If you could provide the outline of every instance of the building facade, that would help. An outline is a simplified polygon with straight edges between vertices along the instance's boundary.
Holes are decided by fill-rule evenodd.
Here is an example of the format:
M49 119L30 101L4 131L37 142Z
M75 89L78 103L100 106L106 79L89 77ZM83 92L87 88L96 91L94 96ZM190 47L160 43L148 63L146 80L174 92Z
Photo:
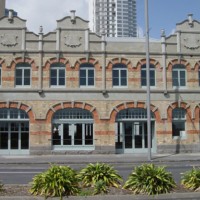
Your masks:
M120 40L116 38L108 38L89 31L88 22L72 14L57 21L57 29L44 35L41 26L38 34L28 31L26 27L26 21L10 14L0 19L0 155L17 154L97 153L147 153L147 124L146 101L146 65L145 40L141 38L125 38ZM151 95L151 124L152 152L157 153L200 152L200 48L200 23L190 16L186 20L176 25L176 33L166 37L163 30L160 40L150 40L150 73Z
M90 3L89 9L90 17L90 24L92 31L97 33L98 34L105 32L107 37L136 37L137 35L137 31L136 10L136 0L91 0Z

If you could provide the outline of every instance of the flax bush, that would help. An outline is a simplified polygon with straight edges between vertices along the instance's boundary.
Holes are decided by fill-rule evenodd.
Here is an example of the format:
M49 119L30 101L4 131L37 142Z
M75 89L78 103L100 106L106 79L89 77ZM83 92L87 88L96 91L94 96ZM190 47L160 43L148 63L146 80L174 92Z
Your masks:
M157 167L153 164L144 164L142 165L134 168L133 172L129 175L129 176L123 187L125 189L131 190L135 194L145 194L152 195L165 193L169 193L176 185L171 173L167 172L164 167Z
M36 195L40 195L45 197L45 199L48 197L60 197L60 200L62 200L63 196L74 195L76 195L79 191L78 183L78 179L76 177L76 173L74 170L67 166L60 166L52 165L48 170L35 176L31 184L31 188L30 190L31 194Z
M193 167L193 169L185 172L181 178L181 183L185 188L189 189L194 190L194 191L199 189L200 187L200 168L196 169L198 168Z
M120 185L120 183L122 180L121 176L119 175L117 171L113 169L113 167L109 165L104 163L100 163L92 164L90 163L83 169L79 172L78 177L81 180L84 187L94 187L94 194L101 193L105 193L108 191L108 187L114 187L118 188Z

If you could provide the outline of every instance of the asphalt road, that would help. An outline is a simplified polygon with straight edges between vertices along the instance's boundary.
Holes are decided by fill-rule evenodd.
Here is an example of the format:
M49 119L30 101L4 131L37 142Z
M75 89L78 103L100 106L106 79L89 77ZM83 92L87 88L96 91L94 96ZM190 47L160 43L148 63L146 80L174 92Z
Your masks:
M32 179L35 175L44 171L51 165L48 164L0 164L0 180L1 180L3 184L26 184L32 181ZM189 161L187 162L175 162L163 163L162 161L162 164L157 163L156 165L162 165L166 166L166 169L172 173L175 180L178 185L180 182L181 177L181 173L182 173L188 170L192 169L193 166L200 167L200 163L197 161ZM119 164L115 163L117 164L113 164L114 168L119 171L119 174L124 178L122 179L126 180L128 176L136 165L131 163ZM80 170L80 169L85 167L85 163L84 165L80 164L73 164L71 165L70 165L73 169Z

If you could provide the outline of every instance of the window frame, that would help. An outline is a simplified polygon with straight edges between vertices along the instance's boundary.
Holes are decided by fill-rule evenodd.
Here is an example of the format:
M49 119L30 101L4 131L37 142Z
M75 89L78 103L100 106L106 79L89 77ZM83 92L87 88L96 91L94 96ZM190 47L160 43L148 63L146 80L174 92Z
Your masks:
M187 138L186 129L186 110L182 108L174 108L172 111L172 138L175 139L185 139ZM179 132L178 134L174 132L176 131L174 129L178 124L182 126L183 128L183 130L178 130ZM178 111L175 113L173 112Z
M30 88L32 83L32 78L31 80L32 74L31 65L29 63L25 62L24 63L20 63L16 64L15 75L15 87L19 88L21 87L26 88ZM25 79L26 81L25 72L27 70L29 70L29 84L27 85L25 85ZM17 79L21 79L21 84L17 84ZM17 76L17 72L20 72L21 70L21 73L19 77Z
M51 88L62 88L66 87L66 68L64 64L62 63L53 63L52 65L51 63L50 70L50 77L49 84ZM56 84L54 85L52 85L52 70L56 70ZM63 85L59 83L61 78L63 78L63 77L60 77L60 71L63 70L64 70L64 80L64 84Z
M172 68L172 87L175 88L186 88L187 86L187 73L186 66L182 64L175 64ZM186 85L180 85L181 83L181 79L184 79L182 78L181 77L181 72L184 72L185 74L184 78L185 84ZM177 79L178 83L178 85L174 85L174 80ZM176 76L175 74L174 76L174 72L177 72Z
M89 63L83 63L80 65L79 74L79 87L82 88L94 88L95 86L95 68L93 64ZM90 70L93 71L93 78L92 75L90 78L89 76L89 72ZM93 84L89 85L90 79L93 80ZM85 83L86 84L82 84L81 78L82 79L84 79ZM83 71L85 72L85 76L82 75Z
M150 87L152 88L156 88L156 69L155 65L151 64L150 65L149 67L150 71ZM141 86L142 88L146 88L147 86L147 80L146 75L147 71L146 68L146 64L143 64L141 67ZM155 77L151 78L151 74L152 70L154 72L154 76ZM151 80L154 80L154 85L151 85ZM145 76L142 76L142 73L145 73ZM145 84L143 84L143 81L145 81Z
M128 72L127 65L120 63L116 63L118 64L114 64L112 70L112 87L115 88L127 88L128 86ZM126 85L122 85L122 79L123 79L125 78L126 82ZM118 76L116 77L114 77L114 71L118 71ZM126 73L126 77L124 77L122 77L122 71L125 71ZM114 80L117 79L118 85L114 85Z

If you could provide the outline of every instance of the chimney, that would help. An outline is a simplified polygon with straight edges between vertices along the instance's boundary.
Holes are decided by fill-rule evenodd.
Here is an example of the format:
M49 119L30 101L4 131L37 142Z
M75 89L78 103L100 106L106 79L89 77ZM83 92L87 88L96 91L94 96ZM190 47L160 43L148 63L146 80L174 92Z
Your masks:
M73 25L75 22L75 12L77 11L74 10L69 11L71 12L71 21Z
M13 12L14 12L11 8L8 13L8 20L11 24L13 21Z
M193 14L188 14L188 22L191 28L192 26L193 28Z
M5 0L0 0L0 18L4 16L5 16Z

